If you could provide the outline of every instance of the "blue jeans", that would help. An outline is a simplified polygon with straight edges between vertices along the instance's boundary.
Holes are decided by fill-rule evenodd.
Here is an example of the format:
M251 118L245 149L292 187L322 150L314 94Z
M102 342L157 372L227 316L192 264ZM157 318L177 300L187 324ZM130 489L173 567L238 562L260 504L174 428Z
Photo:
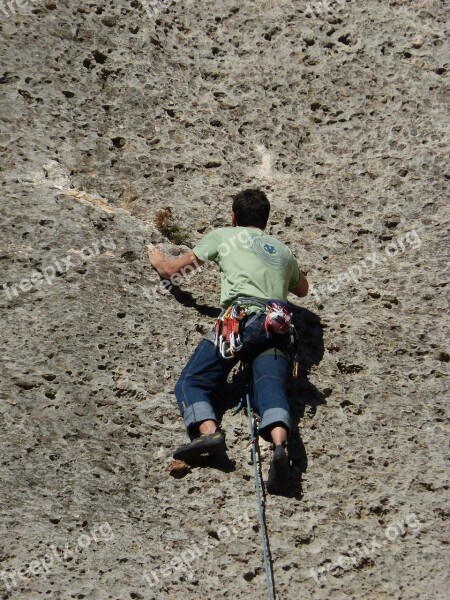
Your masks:
M265 439L270 441L270 430L276 425L283 425L289 432L290 424L290 413L285 386L285 381L290 367L288 358L285 351L290 341L289 333L282 335L269 333L268 338L264 328L265 315L250 315L245 324L243 335L244 347L239 356L250 364L251 376L250 384L252 404L261 419L259 433ZM218 420L211 402L211 394L220 384L224 384L231 370L237 363L240 358L224 359L210 340L202 339L183 370L175 388L175 394L188 434L192 438L198 434L198 424L206 420Z

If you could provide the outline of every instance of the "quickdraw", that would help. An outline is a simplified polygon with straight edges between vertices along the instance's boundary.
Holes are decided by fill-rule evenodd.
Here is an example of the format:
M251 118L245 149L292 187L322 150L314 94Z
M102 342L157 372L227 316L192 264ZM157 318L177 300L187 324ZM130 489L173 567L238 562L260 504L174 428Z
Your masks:
M228 359L232 358L242 349L243 345L242 332L241 333L243 319L248 315L247 311L236 302L228 308L223 315L217 319L215 327L215 344L223 358Z

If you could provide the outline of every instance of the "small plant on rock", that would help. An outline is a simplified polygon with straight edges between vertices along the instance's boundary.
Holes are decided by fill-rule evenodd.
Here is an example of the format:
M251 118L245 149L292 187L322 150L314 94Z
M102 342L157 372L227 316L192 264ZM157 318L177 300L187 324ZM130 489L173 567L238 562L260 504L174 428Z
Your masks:
M172 242L177 245L187 245L189 241L188 232L175 223L175 222L171 207L167 207L157 211L154 218L155 225L160 232Z

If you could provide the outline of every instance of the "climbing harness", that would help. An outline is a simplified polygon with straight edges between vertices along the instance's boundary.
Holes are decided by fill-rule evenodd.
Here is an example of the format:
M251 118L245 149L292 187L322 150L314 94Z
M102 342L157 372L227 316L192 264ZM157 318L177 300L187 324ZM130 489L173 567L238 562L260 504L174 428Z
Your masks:
M263 558L267 590L268 600L275 600L275 585L272 560L267 529L265 514L266 505L261 466L261 455L258 440L258 429L255 415L252 418L252 411L250 398L248 368L242 361L240 366L243 370L245 378L245 395L247 406L250 438L252 449L252 460L254 468L255 486L257 501L260 526Z
M283 301L274 299L263 301L257 298L239 298L218 317L214 330L214 344L223 358L230 359L236 356L243 347L244 343L243 334L244 324L248 325L261 314L266 314L264 325L267 338L273 333L277 335L290 334L290 343L287 349L290 354L294 379L298 374L298 360L297 356L298 342L298 336L292 321L292 315L287 304Z

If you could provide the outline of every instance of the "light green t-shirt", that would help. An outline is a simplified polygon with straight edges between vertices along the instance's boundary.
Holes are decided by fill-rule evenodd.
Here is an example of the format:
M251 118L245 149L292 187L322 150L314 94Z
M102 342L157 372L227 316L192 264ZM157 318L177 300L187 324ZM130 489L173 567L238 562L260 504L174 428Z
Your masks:
M245 227L223 227L210 232L196 245L193 251L197 258L203 261L214 261L219 267L221 274L221 307L226 308L239 297L253 297L265 300L275 298L286 301L288 290L294 288L300 279L300 275L297 263L288 247L274 237L267 235L260 229Z

